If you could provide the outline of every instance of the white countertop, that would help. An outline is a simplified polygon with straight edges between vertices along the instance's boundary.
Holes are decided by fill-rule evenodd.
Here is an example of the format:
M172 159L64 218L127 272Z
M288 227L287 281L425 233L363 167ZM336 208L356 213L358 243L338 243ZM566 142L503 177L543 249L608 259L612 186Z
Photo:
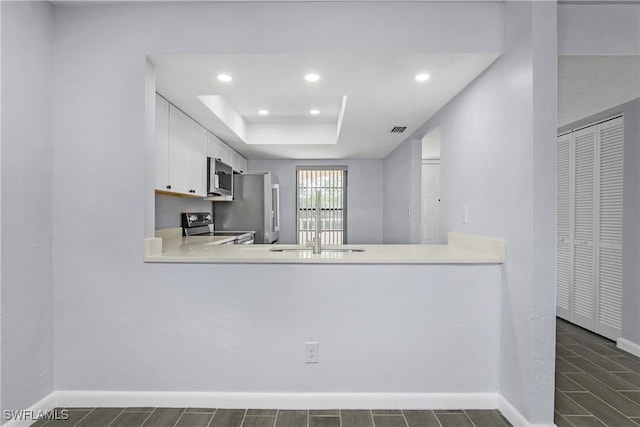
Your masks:
M208 237L193 236L189 237L171 237L147 239L145 247L145 262L174 263L302 263L325 264L499 264L504 262L504 241L500 240L449 232L449 245L422 245L400 244L376 245L349 245L337 246L332 248L351 248L364 249L364 252L331 252L329 246L322 248L326 250L320 254L313 254L311 249L299 251L283 252L271 252L272 248L300 249L305 247L293 245L227 245L221 244L234 238L216 236Z

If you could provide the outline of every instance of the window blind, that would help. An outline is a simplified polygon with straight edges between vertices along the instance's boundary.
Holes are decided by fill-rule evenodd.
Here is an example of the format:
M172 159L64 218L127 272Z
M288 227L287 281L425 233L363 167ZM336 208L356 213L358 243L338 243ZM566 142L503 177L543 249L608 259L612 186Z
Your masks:
M341 245L346 243L346 200L347 170L346 166L312 167L298 166L297 171L297 244L305 244L312 243L316 237L316 209L320 209L321 244L326 245ZM320 195L320 207L316 206L318 192Z

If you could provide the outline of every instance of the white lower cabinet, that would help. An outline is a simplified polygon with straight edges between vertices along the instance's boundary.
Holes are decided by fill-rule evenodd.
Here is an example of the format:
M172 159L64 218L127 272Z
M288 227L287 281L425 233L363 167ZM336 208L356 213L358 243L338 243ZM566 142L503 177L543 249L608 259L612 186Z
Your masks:
M557 315L562 318L614 340L620 337L622 317L622 271L623 168L624 144L622 116L559 136L557 147L557 228L556 265Z

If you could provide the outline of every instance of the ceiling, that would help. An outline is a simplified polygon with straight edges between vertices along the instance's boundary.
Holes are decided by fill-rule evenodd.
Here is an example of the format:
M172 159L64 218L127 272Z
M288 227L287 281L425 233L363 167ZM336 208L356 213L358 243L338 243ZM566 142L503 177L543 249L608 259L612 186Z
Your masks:
M277 54L232 55L154 55L149 58L155 64L157 91L229 145L248 158L331 159L346 158L383 159L495 60L498 55L494 54ZM311 72L320 74L320 81L306 82L304 76ZM417 82L414 78L417 73L429 73L428 81ZM407 126L406 132L398 134L389 132L394 126ZM222 73L232 76L232 82L221 82L216 77ZM258 115L260 109L269 110L268 116ZM313 108L320 113L314 116L308 113Z
M640 56L583 56L559 56L558 61L558 126L560 127L640 97Z

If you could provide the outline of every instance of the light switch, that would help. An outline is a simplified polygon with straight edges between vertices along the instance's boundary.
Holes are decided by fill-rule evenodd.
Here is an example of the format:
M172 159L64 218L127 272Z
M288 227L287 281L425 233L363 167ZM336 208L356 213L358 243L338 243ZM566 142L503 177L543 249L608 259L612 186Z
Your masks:
M462 209L461 223L466 224L468 223L468 206L463 206Z

